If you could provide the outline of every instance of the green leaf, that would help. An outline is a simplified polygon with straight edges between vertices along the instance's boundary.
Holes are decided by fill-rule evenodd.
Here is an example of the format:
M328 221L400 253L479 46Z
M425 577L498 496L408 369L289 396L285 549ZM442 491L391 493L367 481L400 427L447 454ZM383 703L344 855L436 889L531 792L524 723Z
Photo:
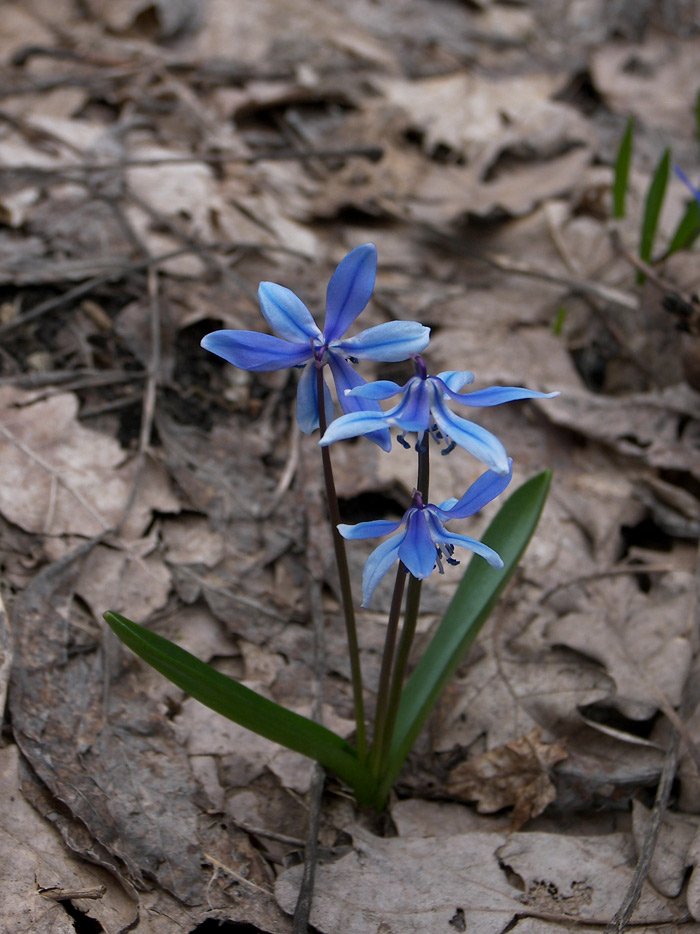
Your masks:
M145 661L192 697L231 720L267 738L317 761L354 789L361 804L372 799L374 780L351 745L332 731L267 699L201 661L172 642L112 611L103 614L106 622L123 642Z
M670 171L670 151L667 147L658 165L650 183L646 198L641 230L639 253L641 259L646 263L651 263L653 247Z
M620 145L615 165L613 189L613 216L618 219L625 218L625 205L631 160L634 128L634 118L630 117Z
M663 258L665 258L681 250L688 249L700 235L700 207L694 198L688 204L687 208L672 238Z
M445 614L428 647L403 689L386 774L382 779L377 802L381 804L389 791L422 726L469 649L515 570L537 525L551 481L551 471L545 471L523 484L510 496L492 522L483 537L483 542L497 551L505 562L502 570L492 568L476 555L471 561Z

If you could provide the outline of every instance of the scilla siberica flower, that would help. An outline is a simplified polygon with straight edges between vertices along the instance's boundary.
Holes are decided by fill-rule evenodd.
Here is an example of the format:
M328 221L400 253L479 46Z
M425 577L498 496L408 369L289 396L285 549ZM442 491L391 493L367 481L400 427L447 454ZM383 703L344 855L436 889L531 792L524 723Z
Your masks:
M363 606L368 606L375 588L398 558L410 573L418 579L426 579L437 566L442 574L442 558L449 564L459 564L453 556L455 546L464 547L484 558L492 567L503 568L503 561L493 549L472 538L450 532L443 523L472 516L504 490L512 479L512 459L507 459L506 474L487 471L475 482L459 500L452 498L438 505L424 505L419 492L414 492L413 503L399 522L380 520L364 522L354 525L339 525L338 530L344 538L351 540L378 537L395 532L403 526L403 530L380 545L370 555L363 570Z
M200 345L241 369L256 372L303 366L297 393L297 420L303 432L310 434L319 426L316 368L329 364L334 379L341 407L345 413L369 410L381 414L380 406L371 399L353 396L348 392L366 385L348 361L363 359L386 362L401 361L423 350L429 342L430 329L416 322L393 321L367 329L348 339L342 337L366 306L374 289L377 261L376 246L366 243L354 249L341 261L330 280L327 290L325 326L322 333L305 305L291 290L271 282L261 282L258 293L262 313L268 323L280 336L244 330L219 330L205 336ZM387 451L391 445L389 432L381 427L371 438ZM333 412L330 393L324 382L326 412Z
M484 407L527 398L549 398L559 395L558 392L544 393L517 387L491 387L465 394L460 393L461 389L474 380L474 374L466 371L446 371L434 376L428 376L422 357L416 356L414 360L417 374L402 387L392 381L382 380L347 390L347 395L372 400L384 400L400 393L402 397L398 404L385 412L359 411L341 416L330 425L320 441L322 445L394 426L402 430L397 439L408 448L403 432L417 432L420 444L426 431L438 442L444 441L446 446L441 453L448 454L457 444L497 473L504 474L508 472L508 456L502 443L486 429L454 414L445 403L446 398L470 407Z

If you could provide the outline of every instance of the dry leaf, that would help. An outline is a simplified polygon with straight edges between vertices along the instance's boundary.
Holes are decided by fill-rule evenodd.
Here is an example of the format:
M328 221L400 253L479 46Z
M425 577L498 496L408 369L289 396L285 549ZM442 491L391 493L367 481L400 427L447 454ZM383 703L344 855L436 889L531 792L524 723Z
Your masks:
M17 747L10 745L0 751L0 847L2 871L0 875L0 899L2 903L3 925L6 931L31 931L40 934L74 934L75 928L71 916L58 899L69 902L100 925L105 934L120 934L133 926L138 916L137 906L113 877L100 867L80 860L67 850L58 833L23 797L19 784Z
M478 801L477 808L482 813L491 813L506 807L514 807L510 828L517 831L529 820L541 814L556 797L556 790L550 778L551 767L568 756L565 742L542 743L542 730L534 728L530 733L506 745L488 751L453 768L445 781L445 789L449 795L464 801Z
M341 931L345 934L375 934L379 931L399 931L403 934L423 934L427 930L449 930L454 918L462 918L467 930L485 934L499 934L518 917L574 918L577 925L584 922L604 924L614 913L632 878L630 840L625 834L571 838L554 834L518 833L507 836L495 833L475 833L442 837L438 846L433 838L377 838L353 826L354 851L341 859L318 867L311 924L325 932ZM646 883L632 923L649 924L672 921L676 914ZM300 865L280 874L274 891L280 906L289 913L293 911L302 870Z

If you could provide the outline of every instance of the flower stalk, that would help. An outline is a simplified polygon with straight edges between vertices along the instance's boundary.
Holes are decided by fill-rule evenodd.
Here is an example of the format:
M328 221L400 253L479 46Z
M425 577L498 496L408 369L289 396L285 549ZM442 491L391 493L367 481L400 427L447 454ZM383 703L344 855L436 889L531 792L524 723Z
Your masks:
M366 730L360 655L353 601L351 581L344 539L338 530L340 523L340 514L329 448L321 448L324 480L331 527L334 552L339 578L342 604L349 652L354 709L356 725L356 741L358 753L361 761L365 759L367 752ZM322 361L316 361L316 370L319 422L322 434L326 429L327 423L326 418Z

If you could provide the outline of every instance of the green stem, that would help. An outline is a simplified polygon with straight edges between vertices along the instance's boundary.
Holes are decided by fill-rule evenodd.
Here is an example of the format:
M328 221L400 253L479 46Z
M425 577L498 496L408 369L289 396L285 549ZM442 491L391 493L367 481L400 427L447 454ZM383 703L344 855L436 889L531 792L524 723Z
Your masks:
M381 751L384 745L384 736L387 719L391 674L394 661L399 621L407 571L404 565L400 562L397 571L387 627L381 667L377 697L373 740L370 752L369 765L371 772L375 769Z
M357 736L357 747L360 761L364 761L367 753L367 747L361 667L350 576L344 540L337 530L341 520L338 501L333 474L329 446L321 446L323 469L335 557L338 571L349 652ZM320 431L322 436L326 432L327 424L325 406L325 390L322 367L317 365L316 373Z
M378 774L383 775L386 769L405 675L415 634L420 607L422 581L410 575L407 592L404 622L394 664L379 757ZM418 464L417 487L425 505L428 505L430 467L429 456L429 436L426 431L418 442Z

